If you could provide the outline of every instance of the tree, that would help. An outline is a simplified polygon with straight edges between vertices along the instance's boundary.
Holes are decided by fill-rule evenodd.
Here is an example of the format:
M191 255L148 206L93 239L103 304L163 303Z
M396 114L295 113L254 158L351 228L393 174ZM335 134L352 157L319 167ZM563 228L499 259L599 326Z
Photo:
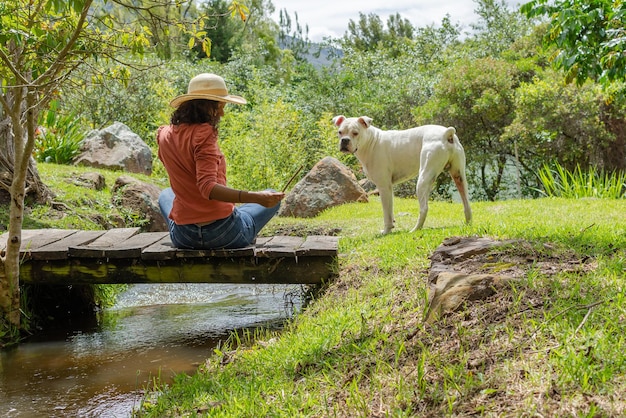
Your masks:
M518 10L510 10L506 3L502 0L476 0L477 5L475 11L479 18L477 22L471 25L473 32L473 36L469 41L477 51L477 55L482 57L486 56L497 57L504 51L508 49L515 41L528 34L531 29L532 25Z
M516 140L519 145L521 162L527 171L534 174L544 165L556 161L569 171L573 171L578 167L585 169L591 167L607 172L623 171L626 167L624 127L626 123L623 118L624 110L624 100L620 96L611 100L598 83L587 82L580 86L563 82L562 75L550 68L528 83L523 83L516 91L515 108L515 118L501 138L505 141Z
M291 50L292 53L295 59L299 61L306 61L306 57L309 52L311 44L308 38L309 29L307 24L304 28L300 25L297 13L294 14L295 27L292 28L292 19L285 9L282 9L279 14L279 24L280 28L278 38L282 47Z
M532 0L522 6L521 11L531 18L546 16L549 20L549 28L545 40L546 45L555 45L560 49L553 62L556 68L565 70L567 82L575 81L580 85L589 79L594 80L605 86L615 81L624 81L626 77L626 2L619 0Z
M208 57L218 62L225 63L231 58L233 51L241 45L243 39L242 26L231 18L232 9L230 4L224 0L210 0L202 5L201 8L205 17L203 26L205 29L208 37L211 41L210 54L205 52L200 44L193 49L196 54L195 58L200 59Z
M150 31L143 25L120 20L106 10L106 0L94 6L94 0L0 0L0 103L2 107L0 126L0 187L10 194L8 239L6 249L0 258L0 317L17 329L20 325L19 257L25 197L30 190L40 184L31 155L35 144L39 114L66 84L76 69L95 60L118 59L122 52L142 53L150 47ZM155 16L163 16L162 10L181 3L173 0L148 0L126 4L119 0L114 3ZM190 34L194 42L206 44L203 32L194 24L177 18L178 27Z
M518 72L514 65L494 58L484 58L471 61L460 61L451 67L442 75L442 79L435 87L435 93L426 105L416 108L414 112L418 124L432 123L455 127L468 156L468 180L476 186L475 193L489 200L496 200L501 189L507 164L514 156L513 146L500 140L505 128L511 123L514 115L514 95L517 84Z
M349 49L365 52L371 52L376 51L381 52L388 57L396 57L402 53L402 46L412 40L415 34L415 30L411 23L406 19L402 18L399 13L389 16L385 26L378 15L371 13L367 15L359 12L359 21L357 22L350 20L348 24L348 30L342 40L343 47Z

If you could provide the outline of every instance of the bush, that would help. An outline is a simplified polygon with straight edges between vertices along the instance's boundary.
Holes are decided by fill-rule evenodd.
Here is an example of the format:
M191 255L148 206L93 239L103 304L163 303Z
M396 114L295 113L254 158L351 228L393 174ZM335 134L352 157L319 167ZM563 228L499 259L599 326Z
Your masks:
M58 112L58 101L53 101L47 111L42 113L42 118L40 125L34 150L35 159L40 162L47 162L59 164L70 164L74 158L79 153L85 130L84 130L81 119L73 113L63 115Z
M328 155L338 154L338 150L327 138L333 138L329 132L324 130L324 126L308 119L304 114L281 100L274 103L266 101L243 111L227 112L220 126L220 145L228 161L229 182L231 187L253 190L269 188L281 190L301 165L307 171L322 158ZM329 122L327 128L332 129Z
M616 172L610 173L596 171L592 166L584 173L579 164L573 171L569 171L564 168L556 161L553 168L546 164L540 170L538 174L543 188L543 193L548 196L556 197L575 198L582 198L586 197L619 199L620 198L626 198L626 173L620 173Z

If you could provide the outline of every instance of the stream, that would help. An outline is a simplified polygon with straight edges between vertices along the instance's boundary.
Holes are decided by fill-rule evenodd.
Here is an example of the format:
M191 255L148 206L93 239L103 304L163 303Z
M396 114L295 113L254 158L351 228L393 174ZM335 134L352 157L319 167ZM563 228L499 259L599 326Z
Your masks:
M138 407L150 382L157 378L161 383L169 383L175 374L194 373L198 366L211 355L216 346L227 339L233 330L257 327L281 328L285 320L301 309L300 287L296 285L159 284L141 284L133 286L119 296L116 305L101 312L96 320L88 318L63 329L47 330L10 349L0 351L0 417L129 417L134 408Z

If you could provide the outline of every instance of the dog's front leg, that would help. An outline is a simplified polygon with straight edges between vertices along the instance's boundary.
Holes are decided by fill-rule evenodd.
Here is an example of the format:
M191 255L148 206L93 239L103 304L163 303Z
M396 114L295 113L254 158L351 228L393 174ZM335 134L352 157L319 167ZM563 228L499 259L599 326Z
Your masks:
M378 186L380 196L383 210L384 222L384 229L380 232L383 234L389 234L394 227L393 200L393 187L390 185L385 187Z

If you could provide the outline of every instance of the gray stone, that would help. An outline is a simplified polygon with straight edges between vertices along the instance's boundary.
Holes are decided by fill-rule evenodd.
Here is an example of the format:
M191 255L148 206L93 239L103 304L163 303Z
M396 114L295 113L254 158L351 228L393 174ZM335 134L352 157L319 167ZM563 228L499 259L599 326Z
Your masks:
M134 216L136 216L137 222L134 226L140 226L142 231L147 232L160 232L168 230L167 225L160 211L158 204L158 199L161 189L154 185L140 181L130 176L122 176L117 178L115 184L112 189L112 202L124 216L124 211L128 211Z
M152 171L152 151L142 139L125 125L116 121L113 125L101 130L91 130L83 141L80 153L72 162L76 165L103 168L150 175Z
M279 216L287 216L307 218L314 217L328 208L350 202L368 202L367 194L359 184L350 169L333 157L326 157L315 165L305 177L298 182L282 202Z

